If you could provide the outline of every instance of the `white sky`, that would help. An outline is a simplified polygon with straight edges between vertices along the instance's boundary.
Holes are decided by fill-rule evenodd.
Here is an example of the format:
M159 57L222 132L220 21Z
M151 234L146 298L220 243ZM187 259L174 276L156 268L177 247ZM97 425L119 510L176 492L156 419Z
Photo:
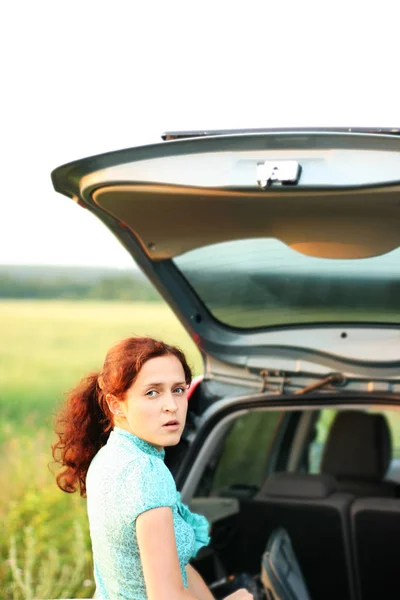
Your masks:
M0 113L2 192L2 217L0 221L0 263L74 264L128 266L132 260L111 233L94 217L52 189L50 171L65 162L93 154L158 141L163 130L292 126L400 126L398 19L397 2L357 2L353 0L324 2L274 0L233 2L215 0L211 2L131 0L126 2L81 0L11 1L0 4L0 38L1 74Z

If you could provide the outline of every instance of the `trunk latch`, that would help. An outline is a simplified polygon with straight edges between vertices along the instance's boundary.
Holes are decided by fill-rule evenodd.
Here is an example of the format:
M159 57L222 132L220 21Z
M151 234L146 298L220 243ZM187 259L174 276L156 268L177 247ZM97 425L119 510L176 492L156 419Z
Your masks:
M274 183L278 183L282 185L294 185L298 183L301 172L301 165L296 161L266 161L257 164L257 182L260 188L265 189L269 187Z

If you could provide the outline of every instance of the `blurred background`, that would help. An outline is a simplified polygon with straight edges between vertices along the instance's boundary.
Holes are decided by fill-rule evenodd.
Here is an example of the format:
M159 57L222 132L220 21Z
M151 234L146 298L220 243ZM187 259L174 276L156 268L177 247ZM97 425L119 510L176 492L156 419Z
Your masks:
M53 414L68 389L90 370L99 368L109 345L130 334L150 334L179 345L186 351L196 374L202 371L201 357L187 334L111 233L96 218L53 190L49 175L56 166L85 156L158 141L165 130L308 126L399 126L396 38L390 27L396 21L392 2L379 2L379 12L361 2L240 2L145 2L41 1L32 3L18 0L0 7L1 87L1 128L2 218L0 222L0 433L1 460L0 483L0 520L4 524L0 541L0 598L9 599L91 597L94 590L85 503L80 497L59 492L50 469Z

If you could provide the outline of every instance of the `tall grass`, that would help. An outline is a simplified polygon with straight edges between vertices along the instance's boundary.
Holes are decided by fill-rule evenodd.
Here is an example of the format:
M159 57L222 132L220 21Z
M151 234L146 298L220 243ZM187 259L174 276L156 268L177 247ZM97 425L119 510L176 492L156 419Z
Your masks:
M31 600L35 598L83 598L92 596L94 587L85 501L75 494L67 495L56 487L53 475L48 468L51 458L49 450L50 433L42 430L33 435L19 434L14 430L9 439L2 444L3 463L0 478L0 518L3 525L0 546L0 597L5 600Z
M90 547L85 501L76 494L65 494L56 487L54 474L50 470L53 414L66 392L88 371L100 368L106 351L112 344L129 335L150 335L180 346L186 353L195 373L201 372L202 366L199 352L170 309L163 304L144 304L68 301L8 301L0 303L0 442L1 458L0 483L0 521L3 525L0 540L0 599L5 600L30 600L34 598L87 598L93 595L94 588Z

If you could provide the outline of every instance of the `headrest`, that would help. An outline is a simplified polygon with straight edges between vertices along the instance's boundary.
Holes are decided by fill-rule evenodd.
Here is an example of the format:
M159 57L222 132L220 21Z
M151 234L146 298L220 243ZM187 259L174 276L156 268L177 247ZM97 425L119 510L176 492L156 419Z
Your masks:
M338 478L344 478L373 481L382 481L388 469L392 454L392 446L390 433L386 418L381 414L370 414L358 411L342 411L336 416L330 431L324 450L321 466L321 472L330 474Z
M282 473L272 474L266 481L257 496L257 498L276 496L282 497L303 499L308 498L325 498L336 491L335 479L329 475L306 475L294 473Z

